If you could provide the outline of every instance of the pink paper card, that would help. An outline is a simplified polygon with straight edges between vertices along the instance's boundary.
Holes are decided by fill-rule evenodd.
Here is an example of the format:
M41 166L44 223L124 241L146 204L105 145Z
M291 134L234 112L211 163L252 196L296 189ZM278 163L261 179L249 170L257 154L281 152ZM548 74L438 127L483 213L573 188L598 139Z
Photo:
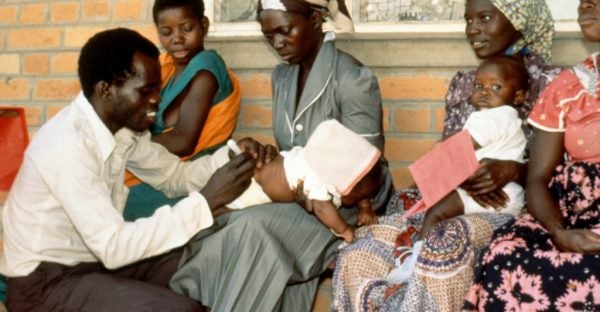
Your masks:
M412 164L408 168L422 194L426 207L430 208L445 196L455 189L479 168L479 163L476 158L471 136L465 129L438 144L430 151Z

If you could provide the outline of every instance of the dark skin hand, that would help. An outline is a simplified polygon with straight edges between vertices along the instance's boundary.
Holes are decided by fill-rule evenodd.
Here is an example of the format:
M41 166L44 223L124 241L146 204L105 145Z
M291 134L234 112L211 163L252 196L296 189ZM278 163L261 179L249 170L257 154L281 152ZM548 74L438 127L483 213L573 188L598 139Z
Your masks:
M521 181L526 174L526 165L513 161L489 159L480 160L481 166L474 174L460 186L481 205L484 207L490 207L499 210L505 207L509 199L505 192L502 189L506 184L512 181L523 184Z
M250 184L256 162L249 152L245 152L236 156L229 162L215 172L211 177L205 186L200 192L205 198L208 203L212 211L230 202L239 196Z
M530 159L526 186L527 190L526 195L526 200L528 204L528 212L540 222L551 235L554 243L559 250L566 252L573 252L591 254L600 254L600 236L587 229L565 229L562 216L555 198L552 195L547 185L551 178L556 167L563 161L564 147L564 134L547 132L536 129L535 136L532 142L530 153Z
M213 211L217 210L233 200L243 193L248 187L254 174L254 170L260 166L271 161L278 153L276 148L271 145L263 145L251 138L245 138L238 141L238 145L243 152L238 155L234 155L231 151L229 155L231 159L227 164L217 170L209 180L206 186L200 192L206 199Z
M256 162L256 168L259 169L265 164L270 163L279 153L278 149L272 145L268 144L264 145L251 138L247 137L237 141L238 145L243 152L248 152L253 158ZM230 151L229 155L232 159L234 156L232 151Z

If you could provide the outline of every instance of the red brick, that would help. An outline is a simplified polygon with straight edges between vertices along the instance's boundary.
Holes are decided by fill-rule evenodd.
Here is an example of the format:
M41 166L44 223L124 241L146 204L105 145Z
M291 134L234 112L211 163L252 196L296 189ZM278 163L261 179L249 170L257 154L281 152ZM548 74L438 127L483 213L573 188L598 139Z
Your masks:
M401 138L391 138L387 137L386 139L385 154L386 158L391 161L408 161L413 162L430 150L437 140L436 139L422 138L411 138L407 139Z
M272 131L263 131L252 129L248 129L242 130L236 129L233 135L234 140L239 140L245 137L251 137L259 142L263 144L270 144L276 147L276 143Z
M49 59L47 54L37 53L39 54L28 54L24 56L23 74L40 75L46 75L49 71Z
M61 110L69 104L63 103L65 104L51 104L47 105L46 113L46 117L45 120L47 121L51 119L53 117Z
M69 100L75 97L80 90L80 85L77 79L50 79L46 80L42 80L38 81L36 87L34 91L34 99L39 100L55 100L60 99Z
M443 132L444 124L445 112L445 108L438 108L434 110L435 116L435 123L434 121L435 127L435 131L441 133Z
M108 20L110 15L110 5L109 1L83 1L82 4L83 11L82 16L83 19L88 21L90 20L97 21L101 21Z
M114 9L113 20L132 20L137 21L143 18L143 1L139 0L117 0L114 4Z
M37 106L29 105L24 107L25 108L26 116L26 121L28 126L31 127L41 126L42 122L41 120L42 116L42 111L41 107Z
M0 54L0 74L6 74L10 75L19 74L20 72L20 59L19 54L13 53L9 54Z
M406 132L410 133L419 132L426 132L429 130L431 121L431 111L427 108L400 108L395 111L395 130L398 132Z
M60 46L61 34L61 30L53 28L37 29L31 29L28 28L24 29L15 29L9 30L8 34L7 45L8 43L7 49L25 49L32 48L30 49L43 48L51 48Z
M270 105L269 107L260 105L242 105L241 111L239 119L239 123L242 127L261 128L272 128L272 111Z
M0 7L0 25L12 25L16 23L17 21L17 6L15 5L8 5Z
M380 79L380 84L382 95L384 99L417 99L442 100L445 95L447 87L447 80L442 77L436 77L418 76L416 77L384 77Z
M46 18L48 9L48 5L43 3L35 3L31 4L24 4L21 8L21 12L19 22L22 24L42 24L46 22Z
M266 98L271 99L272 97L272 91L271 80L270 75L262 74L258 74L248 77L239 77L241 81L240 82L242 89L242 94L244 98L256 98L254 99L262 98L262 99Z
M406 188L410 188L415 187L415 184L413 179L409 172L408 168L403 166L399 167L392 166L391 168L392 178L393 176L394 185L397 189Z
M160 41L159 41L157 32L156 28L153 23L148 25L144 25L132 26L131 29L135 30L141 34L143 36L153 42L156 46L160 46Z
M9 100L28 99L30 92L30 87L28 79L16 78L9 78L7 79L0 79L0 100Z
M66 52L60 53L55 55L51 57L50 64L50 71L53 73L77 73L77 64L79 53L77 52Z
M79 17L79 3L75 2L65 2L63 3L52 3L50 7L50 21L53 23L65 23L74 22L78 21Z
M390 117L391 119L390 113L390 109L386 107L383 107L382 112L382 119L383 131L386 132L390 131Z
M99 32L108 29L104 26L90 27L85 27L70 27L65 30L64 46L67 47L81 48L87 41L90 38L94 35Z

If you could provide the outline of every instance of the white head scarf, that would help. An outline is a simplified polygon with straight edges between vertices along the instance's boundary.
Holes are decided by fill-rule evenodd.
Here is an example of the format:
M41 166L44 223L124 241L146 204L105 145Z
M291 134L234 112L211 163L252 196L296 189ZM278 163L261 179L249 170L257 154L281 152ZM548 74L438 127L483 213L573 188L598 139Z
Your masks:
M344 0L260 0L259 10L277 10L295 13L299 13L300 12L295 12L294 7L303 6L312 8L316 10L321 9L326 13L327 20L323 26L325 31L331 30L340 33L351 33L355 30L353 24L345 5Z

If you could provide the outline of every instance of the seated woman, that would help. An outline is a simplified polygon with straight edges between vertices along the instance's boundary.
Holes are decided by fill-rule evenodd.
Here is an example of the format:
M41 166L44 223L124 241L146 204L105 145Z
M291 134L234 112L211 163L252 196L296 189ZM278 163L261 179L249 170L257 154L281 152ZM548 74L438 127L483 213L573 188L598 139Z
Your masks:
M562 72L541 95L529 118L529 122L535 129L535 135L531 145L526 197L528 213L496 231L489 247L482 255L482 268L477 274L464 308L468 310L493 311L574 311L597 310L599 302L600 261L600 135L600 116L598 95L600 76L600 55L597 51L581 63ZM579 24L586 39L595 42L600 42L600 0L582 0L579 5ZM565 151L568 156L563 158Z
M161 93L162 98L151 130L153 134L152 140L164 146L173 153L185 159L194 159L213 150L224 143L231 135L235 128L240 107L241 95L239 84L233 73L229 71L220 56L213 50L204 50L204 39L208 30L209 21L204 15L204 3L200 0L156 0L153 7L153 17L160 41L167 52L160 57L163 86ZM126 183L130 190L124 214L125 220L134 220L138 218L150 216L160 206L177 202L181 198L168 198L161 192L157 191L128 173Z
M272 203L224 214L216 218L212 231L193 241L185 262L171 281L172 288L200 301L214 311L309 311L314 301L320 275L325 271L341 241L297 203ZM284 62L278 64L273 73L273 131L279 150L286 151L296 146L305 146L309 137L320 123L326 120L335 119L352 131L362 136L383 152L382 111L380 91L377 78L371 70L347 53L336 48L334 40L335 33L323 31L325 19L335 30L352 31L352 24L342 0L259 0L257 18L267 41ZM382 162L382 187L379 194L371 201L374 211L382 211L393 189L388 166ZM357 209L352 206L339 211L349 224L356 224ZM215 262L221 263L219 267L213 266Z
M395 245L401 245L406 240L416 236L423 223L423 214L417 214L407 219L403 217L404 210L409 208L421 197L417 189L400 190L388 205L388 216L379 219L381 224L357 230L355 242L341 251L337 259L333 283L333 299L332 308L336 311L394 310L411 311L459 311L471 281L476 260L481 250L490 241L492 231L510 220L512 216L500 213L474 214L452 218L439 223L426 235L416 264L414 276L405 284L399 285L388 282L385 278L395 265L395 261L399 254L395 253ZM525 102L518 109L521 119L526 118L538 94L557 73L557 69L548 66L553 34L553 19L545 1L531 0L467 0L465 5L466 35L475 54L480 59L507 54L523 59L528 72L530 82ZM485 159L480 168L462 187L483 207L501 208L507 199L501 188L511 181L520 182L524 180L526 166L517 162ZM474 107L468 99L472 92L474 76L472 72L459 72L451 81L446 98L446 114L443 137L447 137L461 130ZM530 138L531 129L525 128L526 137Z

